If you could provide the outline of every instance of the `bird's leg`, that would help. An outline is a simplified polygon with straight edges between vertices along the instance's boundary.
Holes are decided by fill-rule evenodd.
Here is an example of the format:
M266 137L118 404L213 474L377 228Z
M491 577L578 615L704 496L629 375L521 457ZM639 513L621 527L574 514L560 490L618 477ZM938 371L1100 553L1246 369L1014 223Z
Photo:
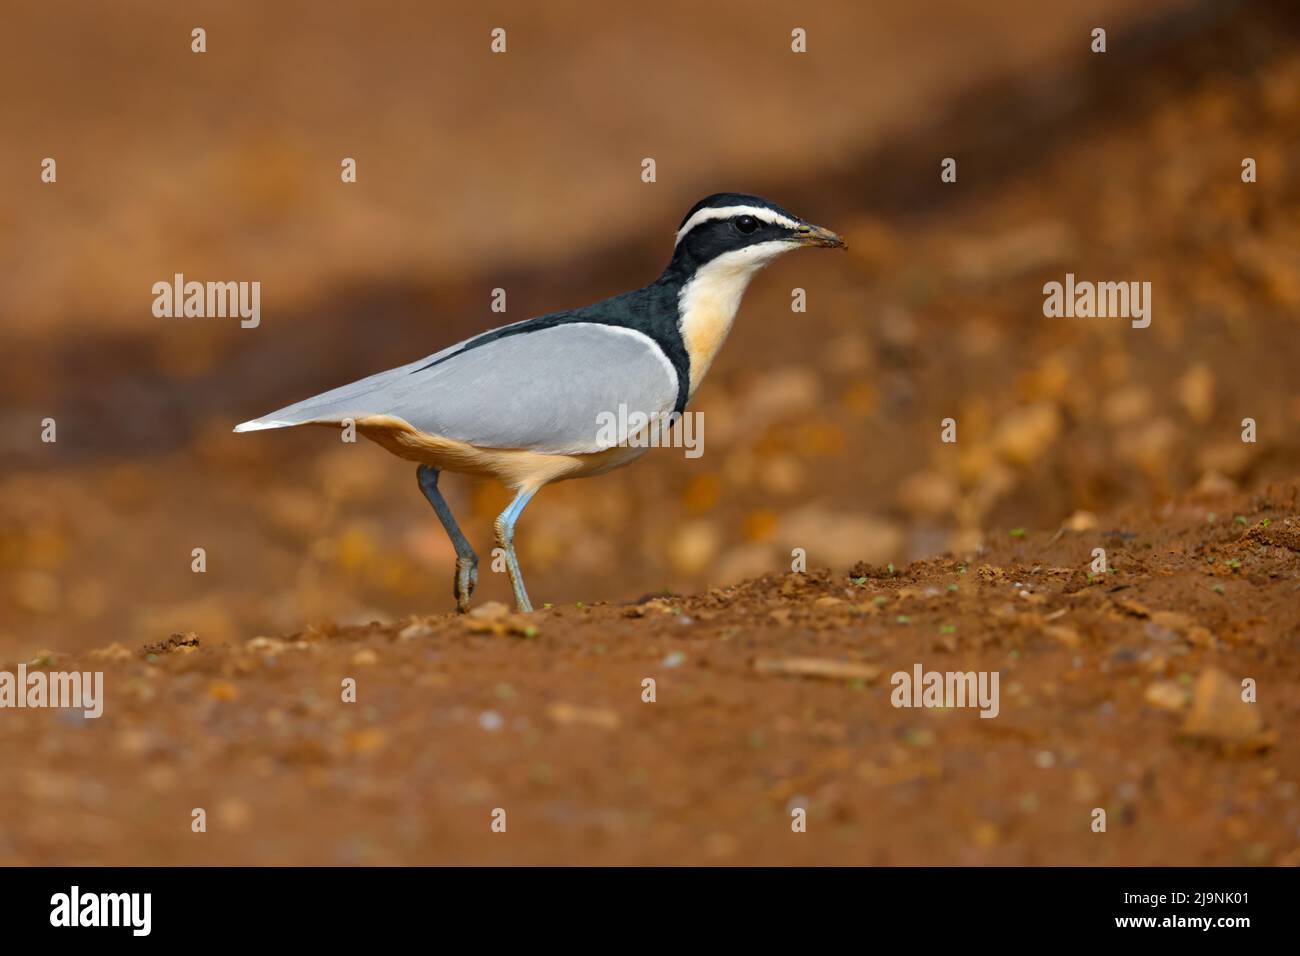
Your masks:
M423 463L417 470L418 482L421 490L435 511L449 537L457 555L453 587L458 609L462 614L468 611L470 599L477 583L477 557L470 544L461 531L449 507L437 487L438 470Z
M509 506L500 514L495 523L496 539L498 544L504 551L509 575L513 589L518 612L528 613L533 610L525 589L513 544L515 522L537 489L521 489Z

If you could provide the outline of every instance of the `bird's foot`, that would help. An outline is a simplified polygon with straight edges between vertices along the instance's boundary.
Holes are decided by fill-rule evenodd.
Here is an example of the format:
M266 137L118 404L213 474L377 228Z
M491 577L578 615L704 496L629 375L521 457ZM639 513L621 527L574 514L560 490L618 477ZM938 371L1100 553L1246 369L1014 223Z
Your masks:
M463 558L457 557L453 587L459 613L467 613L470 606L470 600L477 584L477 560L473 558Z
M516 612L525 614L532 613L533 607L523 584L522 578L518 574L512 582L516 604Z

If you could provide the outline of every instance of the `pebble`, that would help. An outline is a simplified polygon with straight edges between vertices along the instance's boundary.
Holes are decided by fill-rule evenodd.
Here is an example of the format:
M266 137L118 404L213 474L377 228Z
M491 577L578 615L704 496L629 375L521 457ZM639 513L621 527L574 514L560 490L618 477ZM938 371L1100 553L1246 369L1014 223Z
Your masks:
M237 686L228 681L222 680L218 680L213 682L209 687L207 693L209 698L215 700L228 702L237 700L240 692Z
M228 798L217 806L217 814L218 822L222 829L232 832L239 832L245 830L252 820L252 810L246 802L238 798Z
M387 734L379 728L366 728L349 733L345 739L345 749L350 754L363 756L379 752L387 744Z
M594 708L576 705L562 701L548 705L547 714L555 723L562 725L571 725L575 724L593 726L611 730L617 729L621 722L617 712L604 708Z
M1149 685L1144 694L1144 700L1152 706L1165 711L1177 712L1182 710L1188 705L1189 697L1185 689L1176 682L1172 681L1158 681Z
M1191 706L1182 729L1189 737L1233 743L1262 743L1262 720L1257 704L1243 701L1241 683L1212 666L1201 672L1193 688Z
M759 658L754 661L754 667L761 674L770 674L827 679L859 679L865 681L875 680L881 673L881 668L872 665L821 658L803 657L777 658Z
M432 634L433 630L428 624L423 621L414 621L406 626L400 631L398 636L400 640L407 641L414 640L426 637Z

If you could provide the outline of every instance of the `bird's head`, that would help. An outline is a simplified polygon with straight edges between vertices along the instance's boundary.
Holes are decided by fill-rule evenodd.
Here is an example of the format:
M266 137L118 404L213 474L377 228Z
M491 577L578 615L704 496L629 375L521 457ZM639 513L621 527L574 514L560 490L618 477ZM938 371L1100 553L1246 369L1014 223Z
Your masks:
M842 248L846 246L842 238L829 230L805 221L772 202L757 196L733 193L720 193L709 196L695 204L684 218L677 232L673 263L679 270L692 272L709 263L725 264L746 271L755 271L785 252L803 246Z

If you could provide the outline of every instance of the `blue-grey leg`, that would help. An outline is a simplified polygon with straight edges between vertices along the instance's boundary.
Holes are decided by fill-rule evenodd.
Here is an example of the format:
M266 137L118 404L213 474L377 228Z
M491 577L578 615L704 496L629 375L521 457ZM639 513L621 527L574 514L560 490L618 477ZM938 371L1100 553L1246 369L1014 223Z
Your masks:
M477 557L470 544L461 531L449 507L437 487L438 470L422 463L416 471L420 488L438 516L454 547L457 557L453 587L458 609L462 613L468 611L470 599L477 583Z
M525 613L532 612L532 607L525 589L513 544L515 523L537 488L520 490L511 503L496 520L495 527L497 543L504 550L509 574L518 610Z

